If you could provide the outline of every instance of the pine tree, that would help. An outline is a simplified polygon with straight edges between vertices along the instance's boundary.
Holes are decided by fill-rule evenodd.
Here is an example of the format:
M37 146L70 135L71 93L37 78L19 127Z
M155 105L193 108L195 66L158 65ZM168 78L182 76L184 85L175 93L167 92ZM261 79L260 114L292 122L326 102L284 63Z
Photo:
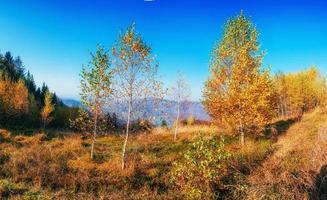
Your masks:
M33 76L28 70L25 81L27 83L25 83L27 87L29 90L29 92L33 93L35 96L36 88L36 87Z

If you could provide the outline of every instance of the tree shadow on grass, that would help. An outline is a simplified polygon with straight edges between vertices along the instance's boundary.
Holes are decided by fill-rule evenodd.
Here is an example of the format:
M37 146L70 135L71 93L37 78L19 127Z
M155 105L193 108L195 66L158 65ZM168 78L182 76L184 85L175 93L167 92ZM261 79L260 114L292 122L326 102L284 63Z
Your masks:
M325 166L322 166L318 174L317 174L315 178L315 182L313 186L312 187L311 195L310 196L310 200L327 200L327 165L323 165Z
M295 123L301 120L301 117L294 117L296 118L292 118L285 120L280 120L268 125L266 128L264 133L265 137L270 138L276 141L277 141L277 137L286 133L289 128Z

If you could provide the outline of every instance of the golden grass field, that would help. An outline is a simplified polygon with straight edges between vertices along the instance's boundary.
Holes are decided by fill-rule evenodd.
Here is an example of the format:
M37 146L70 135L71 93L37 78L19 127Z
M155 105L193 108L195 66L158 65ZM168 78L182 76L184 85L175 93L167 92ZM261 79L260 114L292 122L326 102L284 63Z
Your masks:
M27 136L2 130L0 140L0 197L4 199L184 199L183 193L171 183L171 170L174 162L179 162L191 143L201 135L207 138L217 135L224 135L227 151L231 152L233 156L228 165L225 176L229 181L221 180L225 186L221 198L226 199L309 199L315 195L319 195L318 186L321 175L321 170L326 162L327 124L327 115L318 110L304 115L301 121L294 124L284 133L279 136L276 143L267 137L257 138L247 138L245 147L240 147L238 137L230 135L215 126L201 125L187 126L181 127L177 142L173 140L173 131L166 128L157 128L148 133L143 133L132 135L128 144L127 159L127 168L122 171L120 166L122 146L124 137L117 135L99 136L96 141L95 152L95 159L91 161L89 152L91 140L76 133L71 133L50 131L46 133L38 133L32 136Z

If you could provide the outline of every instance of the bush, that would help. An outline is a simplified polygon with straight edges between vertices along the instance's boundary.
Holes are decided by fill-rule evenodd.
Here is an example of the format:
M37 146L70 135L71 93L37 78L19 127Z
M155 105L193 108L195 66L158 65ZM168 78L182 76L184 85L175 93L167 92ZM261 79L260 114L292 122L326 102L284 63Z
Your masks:
M167 127L168 125L167 121L164 119L161 121L161 127Z
M0 143L10 140L10 133L6 131L0 129Z
M140 119L135 122L131 124L131 132L139 133L140 132L150 132L154 126L149 120Z
M35 189L28 188L25 184L19 183L15 183L9 180L5 179L0 179L0 198L3 199L24 199L28 200L41 199L51 199L45 195L44 194L42 191Z
M195 124L196 120L195 116L191 115L192 116L188 117L187 121L187 125L191 126Z
M24 194L27 190L24 186L20 184L16 184L12 183L7 180L3 179L4 180L0 180L0 197L3 198L7 198L13 195L20 195Z
M226 166L227 162L231 156L231 154L224 150L224 140L221 138L217 138L215 137L207 140L202 137L201 136L199 140L191 144L189 148L184 155L182 161L174 163L171 176L171 181L180 188L184 196L190 199L216 199L219 195L219 191L223 186L220 180L226 173Z

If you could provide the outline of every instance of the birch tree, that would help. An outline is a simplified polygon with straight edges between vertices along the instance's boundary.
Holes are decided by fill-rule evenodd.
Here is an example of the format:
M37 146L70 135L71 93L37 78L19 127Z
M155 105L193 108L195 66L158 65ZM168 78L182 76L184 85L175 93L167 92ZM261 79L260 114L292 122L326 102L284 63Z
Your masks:
M44 130L46 126L51 120L50 116L51 114L54 110L55 106L52 102L53 98L53 94L48 90L46 90L44 97L44 106L41 112L41 115L43 123L43 128Z
M4 127L8 127L13 126L19 124L18 121L21 120L21 116L28 114L29 110L29 106L30 104L28 100L28 90L22 80L20 80L16 83L11 81L7 76L2 74L0 69L0 126Z
M182 108L186 103L191 94L189 86L187 83L185 76L180 72L177 73L177 78L175 84L171 87L172 97L176 104L177 115L176 116L174 131L174 141L177 139L178 129Z
M287 73L282 75L278 74L274 77L274 83L279 101L278 100L279 109L283 108L283 114L288 117L300 117L305 113L315 108L323 102L322 100L325 93L325 89L326 85L324 78L316 67L310 67L308 69L293 73Z
M114 96L117 100L118 103L123 104L124 110L120 113L125 117L126 123L125 141L124 141L122 153L122 169L125 169L125 163L126 151L131 123L136 121L138 119L148 118L148 108L149 100L153 104L160 100L163 94L162 85L157 76L158 67L153 56L151 54L151 48L147 45L139 34L135 30L135 25L133 24L128 27L126 31L120 35L112 51L114 70Z
M226 24L222 38L219 44L214 48L210 66L211 75L206 83L204 91L204 105L210 116L215 120L220 122L229 124L232 128L240 134L240 143L244 146L244 137L245 133L259 133L265 126L276 114L273 88L269 70L260 68L264 53L259 51L258 33L251 21L244 16L242 11L240 15L228 21Z
M81 101L83 105L87 108L91 115L93 119L93 133L91 149L91 159L93 159L94 153L94 148L96 137L98 131L99 123L98 125L99 117L104 113L104 107L108 104L111 93L112 95L111 80L112 72L110 68L110 63L108 54L106 50L102 46L98 45L97 49L95 54L91 53L91 60L87 66L83 68L80 74L81 82L80 80L81 96Z
M285 118L288 114L288 101L287 103L288 98L287 94L286 78L285 74L281 72L277 72L274 77L273 80L274 85L276 92L276 96L278 112L278 117L281 118Z

